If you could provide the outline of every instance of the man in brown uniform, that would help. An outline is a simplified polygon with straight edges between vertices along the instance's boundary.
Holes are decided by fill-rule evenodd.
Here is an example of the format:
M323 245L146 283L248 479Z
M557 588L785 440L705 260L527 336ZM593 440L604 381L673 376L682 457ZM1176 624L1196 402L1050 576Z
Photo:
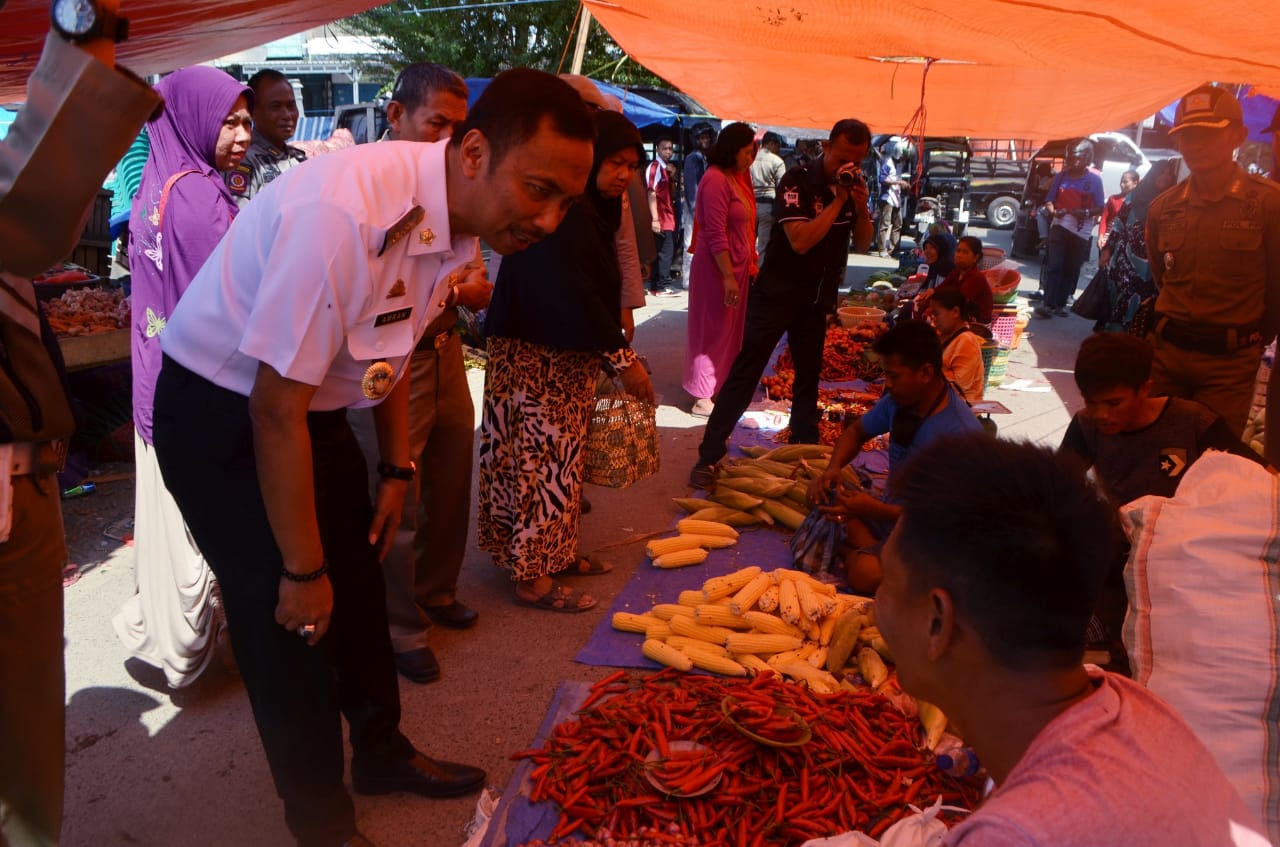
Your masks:
M62 822L65 749L62 570L67 558L56 474L74 423L59 371L60 353L36 303L31 278L70 253L84 225L84 216L109 169L119 160L161 98L140 79L114 65L114 22L101 11L113 12L118 4L111 0L94 10L106 20L101 31L51 33L28 85L28 99L0 147L0 764L0 845L57 845ZM92 127L94 143L82 144L84 127ZM50 191L50 174L57 174L57 191Z
M1171 133L1192 176L1155 199L1149 211L1147 238L1152 276L1159 289L1154 330L1149 337L1154 349L1154 393L1197 400L1219 414L1238 437L1247 421L1264 344L1275 334L1280 306L1280 187L1247 173L1234 162L1234 152L1247 137L1239 103L1228 90L1205 85L1187 94L1178 106Z

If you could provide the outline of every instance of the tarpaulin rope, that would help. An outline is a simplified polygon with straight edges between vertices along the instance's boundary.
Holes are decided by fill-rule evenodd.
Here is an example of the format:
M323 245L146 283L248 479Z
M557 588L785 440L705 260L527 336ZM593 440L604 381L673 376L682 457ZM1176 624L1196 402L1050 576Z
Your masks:
M920 102L915 112L904 128L902 136L915 144L917 154L911 189L913 196L918 199L923 181L925 162L925 133L927 113L926 100L926 90L928 73L935 59L926 57L924 61L924 69L921 82Z

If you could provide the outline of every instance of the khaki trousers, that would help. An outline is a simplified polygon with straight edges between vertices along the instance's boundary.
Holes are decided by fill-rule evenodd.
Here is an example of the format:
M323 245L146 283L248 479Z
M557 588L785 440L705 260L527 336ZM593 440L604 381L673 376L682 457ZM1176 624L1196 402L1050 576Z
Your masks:
M13 516L10 540L0 545L0 844L15 847L45 847L59 842L63 804L65 679L63 649L63 592L61 572L67 558L57 480L53 474L41 476L29 475L13 477Z
M1186 350L1172 344L1152 332L1147 339L1154 351L1152 374L1155 395L1175 396L1199 402L1218 414L1237 437L1241 436L1250 411L1262 350L1257 344L1219 355Z
M394 649L398 654L426 646L430 622L421 607L431 605L447 605L455 600L456 586L468 539L473 465L475 414L467 380L461 338L452 332L436 349L416 349L410 360L409 442L418 473L406 496L401 523L391 549L383 563L389 624ZM377 485L378 446L371 410L363 409L348 413L369 465L372 489Z

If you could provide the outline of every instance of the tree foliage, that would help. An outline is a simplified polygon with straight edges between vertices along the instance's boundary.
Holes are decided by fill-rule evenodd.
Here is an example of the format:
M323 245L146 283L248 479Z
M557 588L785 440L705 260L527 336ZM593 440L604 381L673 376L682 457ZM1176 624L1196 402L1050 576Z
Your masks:
M450 0L449 5L425 0L399 0L346 19L350 29L370 37L382 48L392 53L392 62L397 68L415 61L432 61L448 66L465 77L488 77L512 67L531 67L553 72L569 70L579 1L565 0L467 8L468 0ZM605 81L635 84L663 84L657 77L629 59L597 21L593 22L584 57L583 73ZM435 10L458 5L446 11Z

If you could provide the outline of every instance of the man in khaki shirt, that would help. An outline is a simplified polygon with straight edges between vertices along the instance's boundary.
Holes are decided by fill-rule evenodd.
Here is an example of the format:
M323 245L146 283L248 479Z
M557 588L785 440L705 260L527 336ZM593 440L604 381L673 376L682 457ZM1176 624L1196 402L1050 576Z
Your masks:
M1147 239L1152 277L1159 289L1155 325L1149 339L1154 349L1154 393L1197 400L1219 414L1236 435L1241 434L1249 413L1263 347L1275 334L1280 303L1280 187L1245 171L1234 162L1234 151L1247 137L1239 104L1228 90L1203 85L1180 101L1171 133L1192 176L1155 199L1148 214Z

